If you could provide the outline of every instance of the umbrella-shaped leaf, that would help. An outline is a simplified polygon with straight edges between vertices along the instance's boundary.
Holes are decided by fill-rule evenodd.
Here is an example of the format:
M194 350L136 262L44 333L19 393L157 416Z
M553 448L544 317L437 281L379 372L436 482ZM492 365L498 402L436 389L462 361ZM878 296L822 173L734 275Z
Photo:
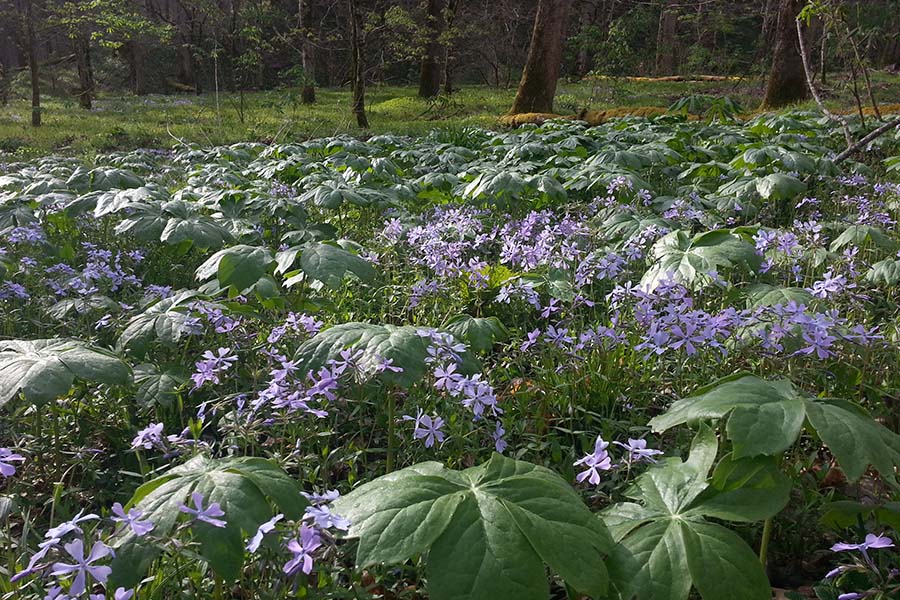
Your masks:
M338 359L341 351L348 348L361 349L363 353L359 363L361 368L369 372L374 372L382 359L392 360L394 366L402 368L403 372L386 371L380 375L385 380L407 388L419 381L426 372L427 341L420 336L416 327L351 322L334 326L317 334L298 348L295 356L301 371L318 370L332 359ZM478 371L478 364L470 354L466 352L462 354L464 371L470 373Z
M445 328L456 337L466 342L473 351L480 352L487 352L498 342L506 340L509 336L509 331L497 317L478 318L465 314L461 314L449 320Z
M245 245L238 245L218 251L214 254L197 269L195 275L198 280L205 281L216 275L220 288L232 288L239 293L255 284L262 277L266 274L269 268L275 261L268 249Z
M495 453L488 463L461 471L448 470L438 463L424 463L381 477L358 488L335 503L335 511L351 520L350 537L358 538L357 567L403 561L427 553L428 593L434 599L546 600L550 593L543 565L546 564L576 589L600 598L606 591L607 579L604 557L611 549L611 540L605 527L587 508L568 483L544 467L507 458Z
M139 487L128 504L143 512L142 518L154 523L153 536L167 536L175 526L180 514L179 505L188 504L192 492L203 494L204 507L213 502L219 503L225 514L222 518L228 525L224 528L217 528L207 523L197 522L192 525L194 536L200 543L199 553L219 576L227 580L234 580L239 576L244 557L244 538L256 532L257 527L272 516L270 501L277 505L278 511L293 519L298 518L308 503L300 493L299 486L277 465L262 458L246 457L215 459L197 456L186 463L172 469L164 475ZM161 547L144 537L139 537L125 529L115 543L116 555L112 564L114 585L135 586L161 551Z
M313 279L320 281L332 289L340 289L346 276L351 273L366 283L374 280L377 274L373 266L366 260L340 247L325 243L310 243L305 247L300 255L300 266L304 273Z
M85 381L112 384L127 384L131 376L130 368L116 355L78 340L64 339L38 339L0 341L0 407L21 391L27 401L39 404L53 400L68 393L75 378Z
M674 402L667 412L652 419L650 423L655 431L663 431L680 424L728 417L726 432L733 443L736 457L779 454L794 444L804 424L827 445L851 480L859 478L870 464L884 474L892 473L895 466L900 466L900 437L873 419L859 406L847 401L815 398L798 391L788 380L766 381L750 375L739 374L725 379L699 391L697 395Z
M771 588L756 556L740 537L723 526L707 522L707 515L730 520L730 513L737 512L740 520L746 520L740 512L748 502L725 501L726 511L717 502L723 495L740 488L740 477L725 481L734 484L731 489L719 490L707 483L706 478L717 449L715 436L710 429L704 427L695 439L687 463L674 457L642 474L627 495L641 504L621 503L608 509L601 515L616 534L617 543L609 559L610 576L621 597L639 600L686 600L693 585L704 600L768 600L771 596ZM787 489L754 481L758 486L777 500L756 513L770 516L781 510L788 500Z
M652 246L651 253L654 262L644 275L641 281L642 286L654 289L664 280L670 276L680 283L691 284L700 281L711 272L724 268L738 268L755 273L761 263L761 258L756 253L755 247L740 235L729 230L715 230L701 233L692 237L688 231L676 230L662 237Z

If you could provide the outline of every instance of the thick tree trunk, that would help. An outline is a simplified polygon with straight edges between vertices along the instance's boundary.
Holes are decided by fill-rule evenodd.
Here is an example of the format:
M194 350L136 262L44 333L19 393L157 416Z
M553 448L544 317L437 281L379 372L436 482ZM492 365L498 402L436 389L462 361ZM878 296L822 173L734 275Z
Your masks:
M428 36L421 64L418 96L424 98L431 98L439 95L441 87L443 46L441 38L446 26L444 14L445 4L444 0L428 0L427 6L426 25Z
M367 129L369 125L365 110L365 71L360 26L360 21L357 4L357 0L348 0L350 12L351 71L352 85L352 101L351 108L360 128Z
M560 70L565 32L571 0L540 0L537 11L526 63L510 113L515 114L534 112L552 112L555 93Z
M34 9L32 0L27 0L26 3L26 50L31 82L32 102L32 111L31 120L32 126L36 127L41 126L41 110L40 97L39 64L37 58Z
M676 67L675 61L676 49L676 37L678 16L676 10L665 6L660 15L657 36L657 44L655 62L655 72L657 76L674 75Z
M453 93L453 69L454 63L453 40L454 36L453 26L460 0L449 0L444 12L445 16L445 30L450 35L444 47L444 56L443 65L444 69L443 86L443 93L448 96Z
M303 84L301 94L301 101L305 104L313 104L316 100L316 91L314 49L312 38L312 0L298 0L298 27L302 38L300 47L301 55L301 64L303 71Z
M81 108L89 111L92 107L92 103L94 95L94 81L90 50L90 38L80 34L73 39L73 44L79 80L78 101Z
M805 4L805 0L780 0L780 5L776 28L772 67L770 73L765 96L762 104L762 108L779 108L808 98L808 91L797 37L795 21L799 12Z

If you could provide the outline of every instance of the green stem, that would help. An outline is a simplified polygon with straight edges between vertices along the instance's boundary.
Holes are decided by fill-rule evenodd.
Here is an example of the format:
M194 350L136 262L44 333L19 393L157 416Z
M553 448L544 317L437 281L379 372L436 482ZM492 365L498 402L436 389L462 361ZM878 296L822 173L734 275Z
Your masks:
M764 521L764 525L761 542L760 541L759 559L764 571L767 563L769 543L771 538L773 526L773 519L770 517Z
M388 394L387 408L388 430L386 469L386 473L393 472L395 447L395 405L396 401L393 393Z

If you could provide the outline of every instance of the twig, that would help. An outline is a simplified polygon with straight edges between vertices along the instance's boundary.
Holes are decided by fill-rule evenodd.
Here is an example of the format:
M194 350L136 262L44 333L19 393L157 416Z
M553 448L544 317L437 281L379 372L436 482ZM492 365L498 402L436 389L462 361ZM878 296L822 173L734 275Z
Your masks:
M848 123L844 117L834 114L827 109L822 101L814 84L811 76L808 55L802 30L800 18L795 21L797 31L801 57L805 75L809 89L815 101L823 113L831 120L838 121L841 125L848 148L853 147L853 142Z
M833 162L836 165L848 158L853 153L864 147L883 134L894 128L900 127L900 116L888 122L877 128L836 156Z

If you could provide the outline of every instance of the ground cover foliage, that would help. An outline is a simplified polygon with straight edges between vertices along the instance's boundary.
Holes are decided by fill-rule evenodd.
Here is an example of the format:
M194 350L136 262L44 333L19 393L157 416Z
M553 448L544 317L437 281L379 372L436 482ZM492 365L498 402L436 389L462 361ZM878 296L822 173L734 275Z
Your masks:
M898 136L887 134L854 159L834 164L844 133L816 114L796 111L738 122L725 115L617 119L596 127L566 120L501 132L473 128L438 130L423 136L331 137L302 142L145 150L98 155L92 162L52 156L3 165L0 177L0 381L3 562L0 589L9 598L517 598L764 599L775 585L827 599L897 597L897 469L900 465L897 286L900 281Z

